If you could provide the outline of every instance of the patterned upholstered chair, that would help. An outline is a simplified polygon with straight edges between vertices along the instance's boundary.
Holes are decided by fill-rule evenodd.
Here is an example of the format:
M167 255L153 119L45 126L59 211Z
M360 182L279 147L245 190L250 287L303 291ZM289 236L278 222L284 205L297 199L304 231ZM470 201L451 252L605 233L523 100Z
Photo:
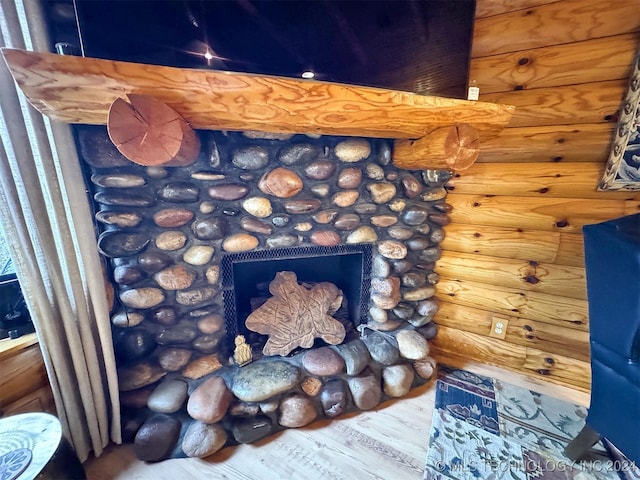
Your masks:
M593 225L583 227L590 326L591 362L592 374L591 403L585 427L577 437L567 446L565 453L574 460L582 459L594 443L603 436L625 454L628 459L640 466L640 213Z

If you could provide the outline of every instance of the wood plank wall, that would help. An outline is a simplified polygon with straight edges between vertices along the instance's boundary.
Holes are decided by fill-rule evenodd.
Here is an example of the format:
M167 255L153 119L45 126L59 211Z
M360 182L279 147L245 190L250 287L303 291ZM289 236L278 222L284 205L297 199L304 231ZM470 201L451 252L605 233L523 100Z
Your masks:
M436 319L441 329L432 347L441 360L461 365L465 359L498 366L556 383L588 391L590 387L588 320L581 226L640 211L640 193L594 191L609 153L611 139L640 36L639 1L567 0L478 0L469 79L478 82L481 100L518 106L510 126L499 137L484 143L478 163L452 180L448 201L454 207L437 270L441 277L438 287L441 307ZM505 339L489 337L493 320L508 320Z

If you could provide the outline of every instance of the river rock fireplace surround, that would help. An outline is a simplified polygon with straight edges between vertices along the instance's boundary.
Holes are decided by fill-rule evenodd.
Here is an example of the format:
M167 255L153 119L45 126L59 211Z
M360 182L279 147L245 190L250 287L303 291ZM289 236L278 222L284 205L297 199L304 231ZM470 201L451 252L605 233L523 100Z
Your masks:
M432 97L370 88L239 74L152 66L4 49L2 53L14 78L34 107L53 119L76 124L76 138L96 210L98 245L108 264L107 273L116 293L112 321L125 433L141 460L152 461L185 456L205 458L226 445L253 442L285 428L300 428L321 417L333 418L344 412L371 409L387 399L400 397L431 378L435 365L427 342L436 334L435 267L450 207L445 201L450 170L464 170L477 159L479 141L493 137L508 123L513 107ZM194 138L202 147L196 161L177 166L140 166L128 160L112 145L105 126L110 108L131 94L153 96L176 110L196 130ZM267 308L276 312L266 334L251 317Z
M286 427L301 427L322 416L333 417L350 410L369 410L388 398L401 397L430 378L435 365L426 342L435 335L435 262L441 254L439 244L445 236L442 227L448 222L445 183L451 174L444 170L414 171L396 169L391 163L389 140L299 135L277 136L231 132L199 132L204 146L199 161L188 167L142 167L127 160L112 146L104 127L78 126L79 152L89 168L89 186L96 203L100 250L110 261L110 270L119 301L112 315L124 418L139 458L152 461L181 456L206 456L227 444L252 442ZM312 349L299 348L287 356L263 356L261 336L247 330L244 324L251 293L280 270L295 271L300 282L332 281L348 298L346 319L351 325L342 343L332 346L318 340ZM303 184L298 193L285 199L262 193L258 180L274 173L288 177L295 175ZM255 360L241 367L233 359L235 333L245 334ZM326 268L295 262L319 260ZM276 264L262 273L256 264Z

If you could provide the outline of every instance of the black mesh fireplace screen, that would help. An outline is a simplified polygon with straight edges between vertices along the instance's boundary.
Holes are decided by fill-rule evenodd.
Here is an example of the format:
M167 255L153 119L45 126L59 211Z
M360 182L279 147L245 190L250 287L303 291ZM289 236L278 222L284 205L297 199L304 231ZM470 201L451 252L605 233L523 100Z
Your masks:
M224 304L224 313L228 338L232 339L238 334L247 334L244 323L253 308L252 300L264 295L278 271L292 271L296 273L299 282L331 282L343 291L350 322L355 326L367 322L368 308L370 293L370 279L372 264L372 244L353 244L328 247L313 246L309 247L279 248L230 254L225 255L221 262L222 283Z

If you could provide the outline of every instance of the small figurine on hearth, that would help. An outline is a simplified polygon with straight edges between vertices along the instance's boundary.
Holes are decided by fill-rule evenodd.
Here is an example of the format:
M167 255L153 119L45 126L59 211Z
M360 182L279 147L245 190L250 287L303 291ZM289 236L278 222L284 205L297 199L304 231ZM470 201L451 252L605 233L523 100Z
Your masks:
M244 335L236 335L235 339L234 360L239 366L244 366L252 361L252 355L251 348L246 342Z

